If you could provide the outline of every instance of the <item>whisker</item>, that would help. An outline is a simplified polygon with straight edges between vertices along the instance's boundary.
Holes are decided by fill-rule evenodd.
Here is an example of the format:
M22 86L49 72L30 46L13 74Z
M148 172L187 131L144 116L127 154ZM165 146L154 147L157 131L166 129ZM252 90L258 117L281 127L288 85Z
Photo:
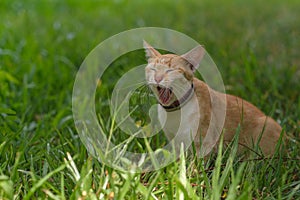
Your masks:
M126 87L121 87L125 89L130 88L130 87L137 86L137 85L141 85L140 87L142 86L145 85L144 81L128 85ZM141 84L142 84L142 85Z

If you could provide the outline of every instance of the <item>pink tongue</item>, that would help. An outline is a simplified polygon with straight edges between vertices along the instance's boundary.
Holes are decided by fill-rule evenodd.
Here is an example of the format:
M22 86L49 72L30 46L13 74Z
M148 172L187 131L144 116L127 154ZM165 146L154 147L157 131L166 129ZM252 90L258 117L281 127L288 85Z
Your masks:
M170 99L171 94L170 90L165 88L161 88L159 91L159 96L161 103L166 104Z

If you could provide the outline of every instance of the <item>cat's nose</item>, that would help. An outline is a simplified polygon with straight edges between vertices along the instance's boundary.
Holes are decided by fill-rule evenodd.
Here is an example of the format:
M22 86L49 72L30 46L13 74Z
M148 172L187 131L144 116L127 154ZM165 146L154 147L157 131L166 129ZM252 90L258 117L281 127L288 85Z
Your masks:
M160 76L155 76L155 79L156 83L160 83L162 81L163 77L163 75L158 75Z

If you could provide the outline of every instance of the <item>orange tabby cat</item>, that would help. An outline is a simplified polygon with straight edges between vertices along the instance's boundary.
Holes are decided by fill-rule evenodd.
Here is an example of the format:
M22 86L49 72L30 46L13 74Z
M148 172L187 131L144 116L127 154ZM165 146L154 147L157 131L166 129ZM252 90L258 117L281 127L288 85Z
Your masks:
M199 137L205 137L208 129L212 113L212 101L211 99L222 102L222 99L226 99L226 116L223 130L225 143L232 141L236 132L238 126L240 125L239 142L238 152L243 152L248 149L253 149L254 145L259 142L259 146L265 156L273 155L274 151L282 130L281 126L271 118L266 116L265 114L252 104L238 97L218 92L212 89L202 81L194 77L194 73L204 55L205 51L200 45L196 47L187 53L183 55L168 54L162 55L150 45L144 41L144 46L148 60L148 64L145 69L147 82L157 98L160 104L158 108L158 113L160 121L165 121L163 129L168 139L172 139L178 128L178 123L183 123L184 127L180 131L187 132L184 134L189 134L190 127L196 127L197 132L194 142L197 149L201 148ZM180 110L184 110L184 117L180 119ZM199 111L193 106L196 101ZM167 119L162 119L163 115L167 115Z

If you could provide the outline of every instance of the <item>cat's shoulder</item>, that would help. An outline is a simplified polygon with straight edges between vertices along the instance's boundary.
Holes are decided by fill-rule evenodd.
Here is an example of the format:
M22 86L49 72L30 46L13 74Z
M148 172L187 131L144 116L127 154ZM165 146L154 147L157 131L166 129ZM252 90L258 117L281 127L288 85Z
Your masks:
M198 80L200 79L194 77L193 80L193 85L195 89L196 93L198 91L206 91L210 90L209 86L204 82L202 80Z

